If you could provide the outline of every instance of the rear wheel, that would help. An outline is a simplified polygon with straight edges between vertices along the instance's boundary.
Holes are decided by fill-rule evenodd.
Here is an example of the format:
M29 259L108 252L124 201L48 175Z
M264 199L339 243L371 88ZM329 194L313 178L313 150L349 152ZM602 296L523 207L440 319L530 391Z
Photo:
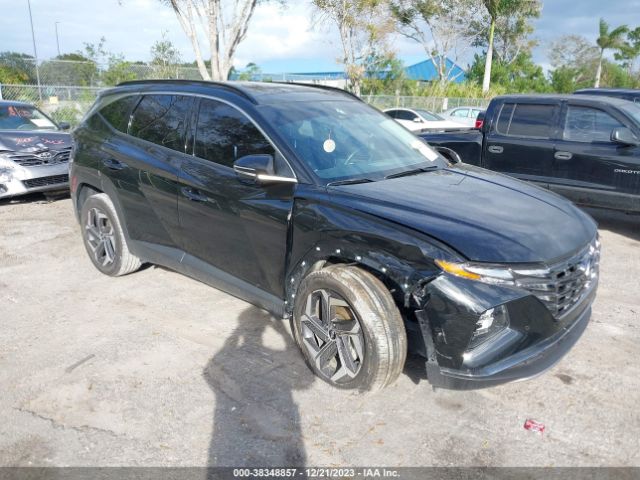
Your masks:
M81 227L85 247L94 266L103 273L110 276L121 276L138 270L141 265L140 260L129 251L121 224L111 200L105 193L90 196L84 203L81 210Z
M389 292L381 281L366 271L352 266L334 265L310 274L303 280L297 293L292 324L294 335L310 368L323 380L339 388L369 391L381 389L394 381L402 370L406 359L407 341L402 318Z

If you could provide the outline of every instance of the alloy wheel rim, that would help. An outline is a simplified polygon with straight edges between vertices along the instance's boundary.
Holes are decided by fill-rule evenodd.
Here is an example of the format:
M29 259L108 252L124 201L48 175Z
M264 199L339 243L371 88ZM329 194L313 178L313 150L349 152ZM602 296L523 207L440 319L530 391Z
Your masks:
M105 213L97 208L93 208L88 211L87 221L85 226L85 230L87 241L96 262L104 267L108 267L114 263L116 256L115 237L113 225Z
M346 300L336 293L325 289L320 289L309 294L305 302L305 310L301 317L301 333L303 345L310 359L324 378L330 382L338 384L347 382L356 377L362 368L365 352L365 345L363 332L358 318L353 309Z

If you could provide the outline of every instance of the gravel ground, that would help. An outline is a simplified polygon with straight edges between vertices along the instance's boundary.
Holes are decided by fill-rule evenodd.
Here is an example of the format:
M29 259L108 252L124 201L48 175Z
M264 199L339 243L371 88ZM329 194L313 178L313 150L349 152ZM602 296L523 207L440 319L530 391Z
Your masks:
M420 363L413 358L396 384L375 395L360 395L339 391L314 378L293 345L288 325L240 300L168 270L152 267L118 280L101 275L86 256L68 198L49 203L33 196L18 203L0 202L0 465L163 466L243 465L404 466L640 466L640 294L640 218L590 210L600 223L603 248L601 283L591 324L575 348L553 369L537 379L478 391L462 392L432 389L421 377ZM543 435L525 430L522 424L531 418L547 425Z

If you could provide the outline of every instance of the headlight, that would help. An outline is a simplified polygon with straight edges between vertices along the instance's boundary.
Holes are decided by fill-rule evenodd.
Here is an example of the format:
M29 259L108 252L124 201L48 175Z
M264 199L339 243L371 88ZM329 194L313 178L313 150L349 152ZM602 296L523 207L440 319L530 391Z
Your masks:
M491 284L506 285L515 285L513 274L509 268L497 266L489 266L480 264L466 263L455 263L442 260L435 260L435 262L443 271L459 277Z

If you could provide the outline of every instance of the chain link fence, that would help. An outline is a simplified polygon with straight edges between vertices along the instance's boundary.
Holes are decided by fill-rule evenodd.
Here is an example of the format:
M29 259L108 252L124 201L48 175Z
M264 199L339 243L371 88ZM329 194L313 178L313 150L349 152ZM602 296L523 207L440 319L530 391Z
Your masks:
M109 87L91 87L48 85L9 85L0 84L0 99L22 101L36 105L57 121L67 121L74 127L94 102L99 92ZM420 108L439 113L445 110L461 106L470 106L486 108L489 102L487 99L408 96L378 95L366 95L362 97L364 101L382 110L395 107Z
M368 103L382 110L390 108L418 108L427 110L436 113L440 113L446 110L463 106L472 107L479 107L485 109L491 100L482 98L460 98L438 97L414 96L373 95L366 95L361 98Z

